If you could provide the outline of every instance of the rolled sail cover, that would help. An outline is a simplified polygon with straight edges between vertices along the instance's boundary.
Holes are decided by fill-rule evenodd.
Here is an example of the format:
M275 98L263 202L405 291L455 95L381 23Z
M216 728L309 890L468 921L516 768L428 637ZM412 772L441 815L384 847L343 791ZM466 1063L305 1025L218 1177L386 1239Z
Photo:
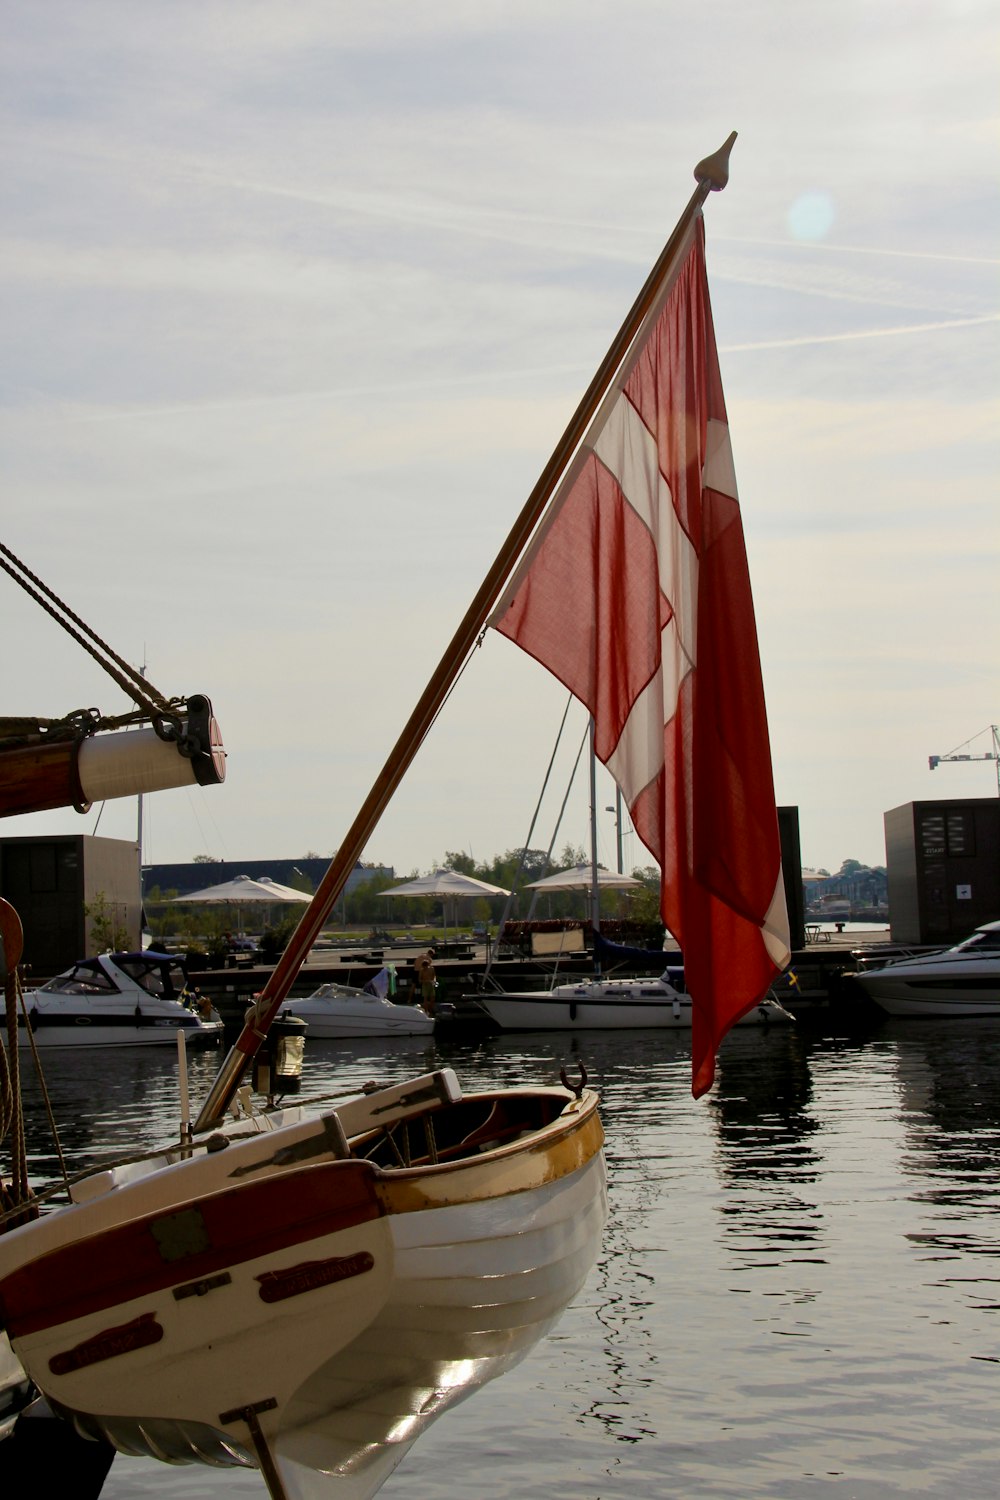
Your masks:
M194 784L217 785L225 780L226 755L210 700L202 695L189 698L178 738L162 738L152 727L90 735L78 740L0 746L0 817L71 806L83 812L93 803Z

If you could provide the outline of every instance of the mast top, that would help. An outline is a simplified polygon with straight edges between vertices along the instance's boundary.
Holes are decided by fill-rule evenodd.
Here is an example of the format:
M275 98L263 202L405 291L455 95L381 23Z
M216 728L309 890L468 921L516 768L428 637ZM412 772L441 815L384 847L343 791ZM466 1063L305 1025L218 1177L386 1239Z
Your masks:
M726 187L729 176L729 158L733 145L737 138L737 132L733 131L723 145L714 153L700 161L694 170L694 177L701 184L707 184L710 191L720 191Z

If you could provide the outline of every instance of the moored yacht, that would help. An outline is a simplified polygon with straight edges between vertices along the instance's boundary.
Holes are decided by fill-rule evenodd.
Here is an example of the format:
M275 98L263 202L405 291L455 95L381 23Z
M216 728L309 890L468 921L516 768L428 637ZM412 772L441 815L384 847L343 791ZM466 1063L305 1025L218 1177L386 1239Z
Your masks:
M854 978L877 1005L890 1014L900 1016L981 1016L1000 1015L1000 921L993 921L979 926L972 935L951 948L887 963L884 967L855 972Z
M81 960L46 984L25 994L26 1026L22 1017L19 1029L19 1045L29 1043L28 1028L38 1047L149 1045L177 1044L178 1031L184 1032L186 1046L214 1046L222 1042L223 1022L207 1004L203 1015L186 988L186 973L181 963L172 956L151 951L107 953Z
M283 1010L307 1023L309 1038L323 1040L350 1037L366 1037L404 1035L430 1035L434 1029L434 1020L422 1007L397 1002L373 989L328 982L323 984L309 996L286 1003Z
M693 1021L692 1001L684 986L683 967L666 969L661 976L648 978L594 978L560 984L548 990L520 992L510 991L484 992L473 997L502 1030L522 1031L549 1030L691 1029ZM735 1024L761 1024L790 1021L793 1017L772 997L764 997Z

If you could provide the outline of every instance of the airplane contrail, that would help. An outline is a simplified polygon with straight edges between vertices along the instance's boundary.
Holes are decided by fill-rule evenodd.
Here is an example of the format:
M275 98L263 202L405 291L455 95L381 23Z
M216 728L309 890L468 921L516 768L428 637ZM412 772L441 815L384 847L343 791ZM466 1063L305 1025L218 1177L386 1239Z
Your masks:
M994 266L1000 264L1000 257L972 256L952 253L909 250L895 247L863 246L826 241L805 241L792 238L781 239L713 234L712 244L753 245L806 252L811 251L841 254L921 260L940 261L949 263Z
M768 349L789 348L880 338L887 338L985 325L1000 321L1000 313L992 313L976 317L937 321L917 324L897 325L874 329L848 331L843 333L807 335L771 340L754 341L737 344L719 344L720 353L728 354Z

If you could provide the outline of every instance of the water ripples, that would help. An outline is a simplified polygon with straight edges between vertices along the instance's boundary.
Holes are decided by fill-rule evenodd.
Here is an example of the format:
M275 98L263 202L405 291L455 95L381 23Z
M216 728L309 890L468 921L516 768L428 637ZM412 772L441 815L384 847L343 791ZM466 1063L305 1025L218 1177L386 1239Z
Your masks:
M424 1436L382 1492L390 1500L437 1500L446 1491L487 1500L538 1500L562 1493L583 1500L670 1496L864 1500L895 1496L948 1497L992 1493L999 1453L995 1434L1000 1385L1000 1025L991 1021L886 1023L856 1035L825 1020L767 1032L746 1028L726 1039L712 1096L690 1100L688 1039L677 1034L510 1037L438 1047L417 1039L309 1047L305 1087L319 1094L346 1093L372 1078L386 1084L442 1064L455 1066L465 1086L549 1080L581 1060L604 1101L611 1212L600 1257L576 1303L525 1364L447 1416ZM153 1144L176 1130L176 1085L168 1059L135 1056L104 1063L50 1064L50 1081L73 1166ZM253 1475L177 1470L119 1458L105 1490L106 1500L261 1500L264 1488ZM35 1171L55 1175L39 1103L32 1096L28 1136ZM201 1099L217 1060L193 1058L193 1098Z

